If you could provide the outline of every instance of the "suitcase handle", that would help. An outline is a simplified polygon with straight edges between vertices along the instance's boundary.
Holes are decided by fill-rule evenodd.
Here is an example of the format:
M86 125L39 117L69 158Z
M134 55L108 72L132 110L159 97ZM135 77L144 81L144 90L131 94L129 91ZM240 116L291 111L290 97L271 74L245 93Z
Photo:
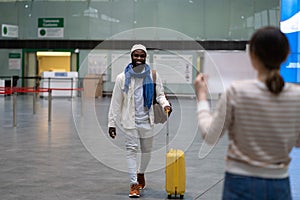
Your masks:
M169 150L169 113L168 115L169 111L170 110L166 110L167 120L166 135L166 154Z

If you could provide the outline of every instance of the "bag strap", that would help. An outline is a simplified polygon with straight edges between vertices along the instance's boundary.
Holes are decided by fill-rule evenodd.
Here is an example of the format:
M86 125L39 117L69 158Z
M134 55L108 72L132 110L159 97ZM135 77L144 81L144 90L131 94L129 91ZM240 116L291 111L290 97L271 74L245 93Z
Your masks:
M154 87L153 104L153 105L158 103L156 100L156 70L153 69L152 72L152 76Z
M153 69L152 72L153 83L156 84L156 70Z

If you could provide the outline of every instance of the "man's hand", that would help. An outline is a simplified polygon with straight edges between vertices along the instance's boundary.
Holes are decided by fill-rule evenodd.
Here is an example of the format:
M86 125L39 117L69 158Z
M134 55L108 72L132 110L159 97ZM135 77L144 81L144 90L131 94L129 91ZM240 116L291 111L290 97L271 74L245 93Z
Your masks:
M172 111L172 107L170 106L166 106L165 105L164 110L168 115L169 117Z
M114 139L116 136L116 128L114 127L109 127L109 132L108 130L110 137Z

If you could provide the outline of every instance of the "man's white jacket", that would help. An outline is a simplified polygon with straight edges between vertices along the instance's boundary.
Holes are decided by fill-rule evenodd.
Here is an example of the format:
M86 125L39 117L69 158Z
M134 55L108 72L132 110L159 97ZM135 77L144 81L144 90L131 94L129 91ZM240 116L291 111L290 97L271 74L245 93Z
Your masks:
M111 104L109 109L108 120L108 127L116 127L116 122L120 117L120 122L123 128L128 129L135 129L135 111L134 90L135 80L132 76L127 94L123 91L125 82L125 74L124 72L117 75L112 95ZM159 104L164 108L166 106L171 106L165 96L164 91L163 84L157 72L156 75L156 99ZM150 124L154 126L154 115L153 106L151 106L149 113L150 120ZM150 74L151 78L152 78L152 72Z

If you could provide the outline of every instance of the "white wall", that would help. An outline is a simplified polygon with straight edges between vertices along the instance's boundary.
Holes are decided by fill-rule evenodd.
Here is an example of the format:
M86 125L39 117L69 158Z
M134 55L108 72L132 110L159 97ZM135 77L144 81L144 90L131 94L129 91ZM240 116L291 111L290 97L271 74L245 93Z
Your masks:
M236 80L249 79L253 79L256 77L256 73L252 66L247 52L245 51L206 51L204 57L203 67L202 72L208 75L208 82L209 92L212 94L218 94L223 93L226 88L230 85L230 83Z
M209 91L213 98L217 98L219 94L224 92L224 91L230 84L232 82L236 80L249 79L253 79L256 77L256 73L251 65L249 57L247 51L205 51L203 60L202 71L209 76L208 81ZM187 94L194 95L193 81L192 79L191 83L184 84L180 82L171 84L166 84L168 89L175 94ZM88 70L87 60L81 60L80 70L80 76L84 76L84 75ZM108 79L110 80L104 84L105 91L111 92L114 83L109 81L112 79ZM81 59L87 59L89 52L83 52L86 54L80 56ZM161 77L167 76L169 74L160 73ZM121 65L122 71L127 62ZM196 56L195 51L193 55L193 53L189 52L191 55ZM176 55L184 54L181 52ZM196 63L193 63L193 66L196 66ZM196 62L196 57L193 61ZM107 63L111 63L108 60ZM111 75L109 71L109 76Z

